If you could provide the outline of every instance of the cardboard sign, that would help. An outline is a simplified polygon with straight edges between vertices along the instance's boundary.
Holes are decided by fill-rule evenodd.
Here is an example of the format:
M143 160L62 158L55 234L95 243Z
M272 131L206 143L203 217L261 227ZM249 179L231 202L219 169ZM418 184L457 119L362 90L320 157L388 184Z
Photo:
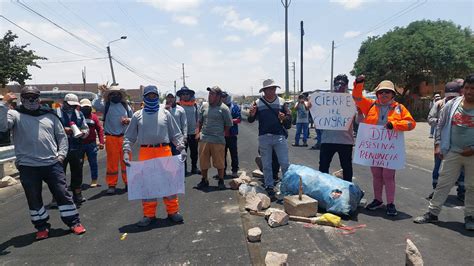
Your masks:
M382 167L392 169L403 169L405 164L405 148L404 135L402 131L397 131L384 128L384 126L372 125L361 123L358 130L355 146L354 159L354 163L369 166Z
M151 199L160 198L177 194L184 194L185 190L184 181L184 163L180 161L180 155L158 158L142 161L130 161L130 167L127 167L128 187L128 200L147 199Z
M314 125L316 129L337 130L348 130L356 113L356 107L351 94L347 93L319 93L317 92L310 95L310 99L312 104L311 110L311 114L314 120Z

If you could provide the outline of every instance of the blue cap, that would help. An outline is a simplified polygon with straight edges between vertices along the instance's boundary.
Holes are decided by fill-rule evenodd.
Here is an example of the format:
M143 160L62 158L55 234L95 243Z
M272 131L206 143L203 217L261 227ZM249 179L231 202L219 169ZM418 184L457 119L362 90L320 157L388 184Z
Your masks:
M145 87L144 90L143 96L145 96L150 93L154 93L158 95L159 95L159 93L157 87L153 85L149 85Z

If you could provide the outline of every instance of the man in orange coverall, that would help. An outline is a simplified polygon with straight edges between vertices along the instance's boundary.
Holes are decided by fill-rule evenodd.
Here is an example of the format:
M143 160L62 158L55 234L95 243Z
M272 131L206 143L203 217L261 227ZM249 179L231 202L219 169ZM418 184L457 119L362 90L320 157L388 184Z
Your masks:
M169 111L164 108L160 108L159 94L156 86L150 85L144 88L143 98L144 100L144 108L134 113L131 120L130 124L125 133L123 148L124 154L124 161L128 166L131 156L131 145L138 141L140 148L138 158L141 161L156 158L172 156L171 147L170 143L173 142L176 148L181 154L181 159L183 163L186 158L186 153L184 143L184 137L178 125ZM156 220L156 215L157 199L146 199L142 201L144 217L136 224L140 227L146 227ZM183 218L179 211L178 195L172 195L164 198L163 199L170 220L176 223L183 223Z

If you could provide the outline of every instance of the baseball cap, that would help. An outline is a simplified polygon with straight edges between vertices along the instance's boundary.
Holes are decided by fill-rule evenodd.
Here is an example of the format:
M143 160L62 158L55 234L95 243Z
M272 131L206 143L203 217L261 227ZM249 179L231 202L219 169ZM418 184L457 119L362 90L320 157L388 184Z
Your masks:
M215 86L211 87L209 87L208 86L207 91L216 93L217 94L223 95L222 94L222 90L219 88L221 87Z
M74 106L78 106L80 105L79 100L77 95L71 93L67 93L69 94L66 94L64 98L64 102L67 102L68 105Z

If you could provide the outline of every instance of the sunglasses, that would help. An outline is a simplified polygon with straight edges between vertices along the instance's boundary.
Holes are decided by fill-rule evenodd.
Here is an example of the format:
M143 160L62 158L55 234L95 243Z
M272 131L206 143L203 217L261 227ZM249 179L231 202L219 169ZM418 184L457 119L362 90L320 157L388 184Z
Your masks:
M20 96L22 97L29 100L35 100L39 98L39 95L33 94L27 94Z
M377 94L392 94L392 91L388 90L383 90L376 93Z

